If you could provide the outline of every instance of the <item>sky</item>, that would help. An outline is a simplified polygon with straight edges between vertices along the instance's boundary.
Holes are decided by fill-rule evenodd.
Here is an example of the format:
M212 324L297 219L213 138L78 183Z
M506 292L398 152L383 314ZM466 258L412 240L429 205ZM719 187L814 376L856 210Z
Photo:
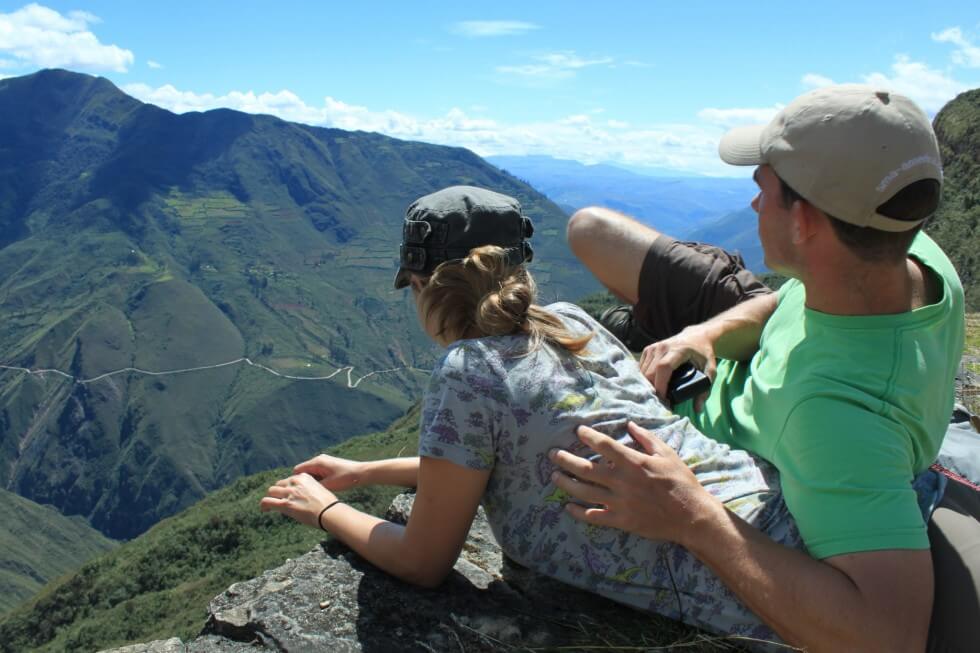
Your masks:
M225 107L321 126L378 132L399 138L466 147L483 156L539 154L589 163L606 162L709 175L743 175L745 170L724 165L717 157L717 140L731 126L764 122L799 94L828 83L867 83L909 95L932 116L956 94L980 86L980 3L954 0L937 3L822 0L818 3L690 1L583 2L565 1L471 3L430 1L350 2L279 0L123 1L87 0L28 3L0 1L0 78L23 75L45 68L61 68L103 76L134 97L179 113Z

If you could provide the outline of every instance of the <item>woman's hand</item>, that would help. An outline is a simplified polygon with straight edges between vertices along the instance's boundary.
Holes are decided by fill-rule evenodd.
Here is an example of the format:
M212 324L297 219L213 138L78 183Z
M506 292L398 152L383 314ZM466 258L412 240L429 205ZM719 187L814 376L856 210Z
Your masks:
M310 475L303 473L280 480L274 485L268 488L266 496L259 502L262 512L277 511L301 523L318 528L317 520L323 508L336 500L336 496Z
M294 473L299 474L307 474L313 477L325 488L335 491L345 490L362 483L363 463L324 454L320 454L294 467Z

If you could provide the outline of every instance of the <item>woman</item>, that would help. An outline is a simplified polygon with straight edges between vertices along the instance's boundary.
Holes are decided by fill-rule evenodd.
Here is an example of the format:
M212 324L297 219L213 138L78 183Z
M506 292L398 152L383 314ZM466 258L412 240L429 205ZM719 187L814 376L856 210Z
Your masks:
M279 511L303 523L329 531L375 565L404 580L427 587L437 586L451 570L481 501L500 547L515 561L554 578L627 604L715 631L773 640L778 638L736 599L707 568L680 546L647 540L619 531L588 526L563 514L566 497L550 480L555 468L548 454L557 447L587 456L591 453L576 438L576 428L586 424L617 438L653 432L685 461L703 485L736 514L789 546L800 547L800 540L780 498L774 472L766 465L705 437L659 402L628 351L585 312L571 304L534 305L535 285L524 265L533 255L525 239L533 230L516 201L506 196L471 187L452 187L419 199L407 211L396 288L411 286L423 330L447 350L435 367L424 398L419 457L360 463L322 455L296 466L296 475L278 482L262 501L262 509ZM333 492L359 484L417 486L417 495L407 526L397 525L360 512L337 500Z

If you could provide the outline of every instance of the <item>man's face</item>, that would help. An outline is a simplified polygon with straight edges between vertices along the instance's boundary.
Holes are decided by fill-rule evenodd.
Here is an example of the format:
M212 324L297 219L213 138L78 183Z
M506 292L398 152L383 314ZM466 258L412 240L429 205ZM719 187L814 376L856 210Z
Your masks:
M761 165L755 170L753 178L760 190L750 204L758 215L758 231L764 254L764 262L770 269L788 276L796 276L793 272L794 252L792 240L792 229L790 209L783 205L780 180L769 165Z

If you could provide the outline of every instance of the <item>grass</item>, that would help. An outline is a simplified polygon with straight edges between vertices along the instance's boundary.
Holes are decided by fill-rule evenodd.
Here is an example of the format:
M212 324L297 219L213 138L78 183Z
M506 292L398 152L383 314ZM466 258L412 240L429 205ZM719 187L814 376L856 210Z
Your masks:
M980 313L972 313L966 315L966 333L963 366L976 377L980 377ZM966 408L975 415L980 415L980 385L972 385L963 387L962 394L962 399Z
M9 653L28 651L90 651L135 642L174 637L192 639L203 625L207 603L232 583L248 579L308 551L325 537L322 532L301 526L277 514L264 514L258 511L258 503L271 483L291 473L288 468L279 468L238 480L176 516L162 521L139 538L83 566L79 571L47 587L38 595L0 620L0 652ZM402 455L417 449L418 412L415 408L382 433L354 438L330 450L334 454L356 459ZM344 493L344 500L374 514L382 514L399 489L373 486Z
M65 517L49 506L41 506L0 488L0 521L4 526L0 531L0 614L4 613L38 592L44 584L78 568L90 559L113 548L116 544L93 529L81 519Z
M326 537L322 532L299 525L278 514L261 514L256 507L268 486L291 472L284 467L240 479L174 517L162 521L139 538L83 566L78 572L51 584L29 602L0 619L0 649L1 653L87 651L175 637L188 641L196 636L204 623L208 601L233 583L254 577L308 551ZM741 650L743 642L734 637L710 637L678 622L624 608L615 608L609 621L597 622L592 615L568 611L561 620L568 629L567 646L548 650L593 651L679 650L694 653ZM419 409L415 407L384 432L356 437L330 449L330 453L354 459L371 459L407 455L417 450ZM343 493L344 500L372 514L383 514L398 488L366 487Z

